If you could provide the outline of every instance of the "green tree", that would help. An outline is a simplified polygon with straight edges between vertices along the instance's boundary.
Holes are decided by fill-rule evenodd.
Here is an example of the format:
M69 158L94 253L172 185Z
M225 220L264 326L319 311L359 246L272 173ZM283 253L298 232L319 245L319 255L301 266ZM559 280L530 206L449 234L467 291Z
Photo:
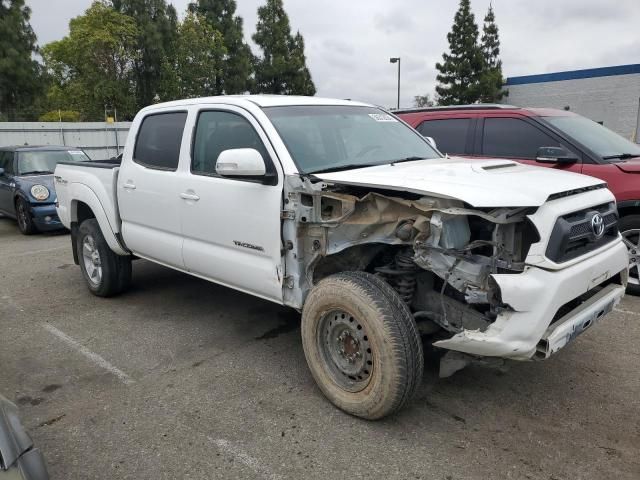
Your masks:
M31 10L24 4L24 0L1 0L0 5L0 117L9 121L22 120L30 120L33 115L37 116L37 112L32 112L30 106L41 89L40 68L38 63L34 60L33 55L38 52L35 35L30 25L30 18Z
M480 100L485 103L496 103L508 93L503 90L504 80L502 74L502 63L499 58L500 50L500 44L498 28L495 22L495 15L491 3L484 19L483 32L481 40L481 49L484 61L484 69L481 80L481 95Z
M197 13L204 16L211 27L215 31L220 32L226 52L223 59L222 70L222 75L216 78L215 94L235 94L249 92L252 86L253 58L250 48L244 40L243 31L243 21L241 17L235 16L236 6L236 0L198 0L189 4L188 8L190 12Z
M266 5L258 8L258 23L253 39L262 51L262 57L256 60L255 91L261 93L311 95L315 95L316 90L306 63L303 38L299 32L292 37L288 17L284 9L282 0L267 0Z
M137 107L142 108L158 100L166 100L160 95L167 89L162 84L168 80L163 77L167 74L166 62L172 63L175 57L175 45L177 38L177 27L178 23L176 9L171 5L167 5L166 0L111 0L113 8L118 12L130 16L135 22L138 34L136 42L138 52L135 59L133 67L135 78Z
M436 101L428 94L424 95L420 95L414 96L414 106L417 107L432 107L436 105Z
M56 110L54 111L50 111L43 114L38 118L38 121L43 122L80 122L81 118L80 112L75 111L63 110Z
M439 72L437 79L439 83L436 87L436 91L439 97L439 103L443 105L462 104L469 104L477 102L481 95L480 85L484 67L484 61L481 49L478 45L478 28L468 0L460 0L459 8L455 15L452 29L447 35L450 53L443 53L443 63L436 63L436 68Z
M95 1L84 14L71 20L69 26L69 35L60 40L45 45L42 49L42 55L47 69L52 81L52 85L48 93L50 110L57 109L79 111L83 120L104 120L104 107L117 108L119 119L131 119L136 113L135 85L133 81L133 66L136 62L138 30L133 19L117 12L101 1Z
M219 92L217 90L218 80L223 76L223 60L226 50L223 44L222 35L211 27L204 16L189 12L178 28L179 33L176 48L176 57L175 66L172 70L175 74L175 97L180 98L190 98L215 95Z

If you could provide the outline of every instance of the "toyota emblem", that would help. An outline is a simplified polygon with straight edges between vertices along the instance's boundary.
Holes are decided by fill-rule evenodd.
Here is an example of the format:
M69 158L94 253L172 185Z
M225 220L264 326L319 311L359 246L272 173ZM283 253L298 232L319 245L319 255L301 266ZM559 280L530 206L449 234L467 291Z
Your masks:
M601 215L596 213L593 216L591 220L591 225L594 236L595 235L596 239L600 239L604 234L605 228L604 221Z

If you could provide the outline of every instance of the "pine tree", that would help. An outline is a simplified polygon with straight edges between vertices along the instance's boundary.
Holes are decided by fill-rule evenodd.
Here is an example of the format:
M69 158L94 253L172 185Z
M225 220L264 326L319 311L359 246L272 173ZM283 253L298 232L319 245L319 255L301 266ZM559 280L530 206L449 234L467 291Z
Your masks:
M198 0L189 4L188 8L190 12L197 13L205 17L213 30L221 33L223 42L226 52L222 67L222 75L216 79L215 94L233 94L244 93L251 90L252 82L253 64L254 60L250 48L244 40L243 31L243 21L241 17L235 16L236 6L236 0Z
M134 18L139 34L137 42L139 55L134 66L136 89L137 108L142 108L156 101L160 96L165 63L167 61L172 62L175 55L175 44L177 37L177 14L175 8L164 0L111 0L114 10Z
M34 114L37 119L38 112L26 112L30 107L41 86L39 65L33 58L33 54L37 52L36 37L29 22L31 11L25 4L24 0L5 0L0 2L0 118L11 121L18 120L29 120Z
M468 0L460 0L459 8L455 15L451 32L447 35L450 53L443 53L443 63L436 63L436 68L440 73L436 76L439 83L436 87L440 105L469 104L477 102L480 98L480 85L484 64L483 56L478 43L478 28Z
M499 58L500 50L500 43L499 39L498 28L495 22L495 15L491 3L484 19L483 34L481 40L481 49L483 56L485 66L481 81L481 101L485 103L495 103L504 97L507 92L501 89L504 83L502 72L502 64Z
M285 11L282 0L267 0L266 5L258 8L258 21L253 39L262 51L262 56L256 62L256 72L255 76L256 86L255 91L260 93L310 95L315 95L316 90L309 71L306 65L306 58L304 52L304 41L302 36L299 32L292 37L288 16Z

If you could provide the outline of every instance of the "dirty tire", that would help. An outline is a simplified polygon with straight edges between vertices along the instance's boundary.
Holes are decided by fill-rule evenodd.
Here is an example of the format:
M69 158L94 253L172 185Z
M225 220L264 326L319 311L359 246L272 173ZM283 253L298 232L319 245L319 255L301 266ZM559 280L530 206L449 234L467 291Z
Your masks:
M367 419L380 419L402 408L414 394L422 378L424 363L421 339L413 317L407 306L390 286L380 278L364 272L343 272L323 279L313 288L307 298L302 315L302 338L305 355L311 372L319 387L327 398L339 408L350 414ZM326 352L329 335L325 336L326 319L332 317L335 312L345 312L348 318L352 318L359 331L366 332L372 365L366 384L357 381L355 388L345 387L341 370Z
M37 228L34 223L29 210L29 206L27 202L22 198L18 198L15 204L16 216L19 230L22 234L27 235L31 235L37 232Z
M88 219L81 224L78 231L78 239L76 246L81 270L90 292L97 296L108 297L121 293L129 287L132 274L131 257L118 255L112 251L106 242L96 219ZM99 276L91 276L85 261L85 242L91 243L99 257L101 272Z
M638 240L640 239L640 215L629 215L621 218L618 226L622 236L636 245L640 243ZM640 296L640 267L638 263L640 260L640 248L633 250L637 253L635 254L636 262L630 264L629 281L627 289L627 293L633 295Z

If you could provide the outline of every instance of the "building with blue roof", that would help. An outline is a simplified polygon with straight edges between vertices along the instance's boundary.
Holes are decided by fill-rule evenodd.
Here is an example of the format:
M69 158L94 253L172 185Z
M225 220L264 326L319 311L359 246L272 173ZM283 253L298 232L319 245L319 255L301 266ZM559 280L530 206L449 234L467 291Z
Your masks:
M632 64L597 68L512 77L507 78L505 87L510 93L502 102L525 107L545 107L569 110L587 117L604 125L623 136L640 143L640 64Z

